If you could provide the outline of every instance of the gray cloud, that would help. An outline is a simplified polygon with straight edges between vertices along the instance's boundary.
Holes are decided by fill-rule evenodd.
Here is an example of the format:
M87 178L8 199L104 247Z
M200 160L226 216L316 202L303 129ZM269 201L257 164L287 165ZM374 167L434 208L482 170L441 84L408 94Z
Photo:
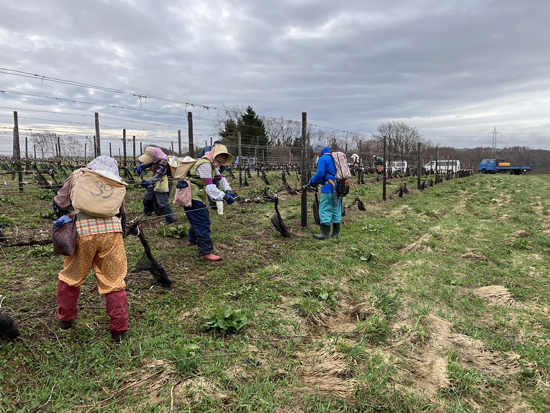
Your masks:
M0 37L1 67L216 108L251 105L260 116L298 120L305 110L311 122L329 128L358 132L369 136L382 121L401 120L435 143L457 147L489 145L488 135L496 126L508 146L521 145L550 150L549 97L550 82L548 78L550 30L546 22L550 6L549 1L471 0L456 2L432 0L385 1L290 1L214 0L207 2L130 0L78 1L60 0L48 1L28 0L3 4ZM69 99L74 102L0 93L0 107L18 109L23 118L26 108L92 113L158 123L158 134L171 133L172 129L185 128L185 110L196 113L199 138L213 134L214 110L92 90L0 73L0 90ZM11 110L0 108L0 123L9 126ZM9 134L3 133L0 140L12 142ZM36 129L39 123L24 123ZM94 102L93 106L73 101Z

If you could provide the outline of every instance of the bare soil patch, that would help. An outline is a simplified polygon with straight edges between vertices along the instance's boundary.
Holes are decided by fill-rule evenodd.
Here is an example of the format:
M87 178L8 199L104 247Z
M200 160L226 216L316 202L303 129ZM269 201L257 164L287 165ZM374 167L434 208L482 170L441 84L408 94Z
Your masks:
M429 339L423 344L410 343L413 350L406 355L395 354L395 357L405 362L405 366L409 373L401 384L411 388L419 394L426 393L433 396L442 389L453 389L453 384L448 375L447 356L452 352L456 352L459 356L459 363L466 368L472 368L492 378L517 376L521 370L518 360L518 355L488 351L482 342L461 334L453 332L450 322L434 315L429 315L427 325L429 333Z
M483 261L488 261L488 258L482 255L473 253L466 253L459 256L462 258L474 260Z
M473 290L473 294L478 297L488 302L488 304L496 306L512 306L515 304L515 300L513 299L511 294L505 287L501 286L486 286Z
M418 239L418 240L399 250L399 252L403 253L407 253L416 252L424 249L428 249L430 247L427 247L422 243L430 240L431 236L430 234L425 234Z
M300 360L302 367L299 375L304 386L302 390L307 393L325 393L345 398L349 398L352 396L357 384L357 380L351 378L351 368L345 360L343 355L329 342L324 340L321 340L312 342L322 347L318 350L314 350L303 353L297 353L298 359Z

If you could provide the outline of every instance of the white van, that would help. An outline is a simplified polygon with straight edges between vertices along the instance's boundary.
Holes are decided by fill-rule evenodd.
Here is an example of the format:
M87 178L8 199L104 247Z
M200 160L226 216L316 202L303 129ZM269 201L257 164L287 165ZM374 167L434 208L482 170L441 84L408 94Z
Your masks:
M458 172L461 168L459 160L437 160L437 171L440 173L453 172ZM429 161L424 167L427 172L435 172L436 166L436 161Z
M386 171L389 172L393 173L398 172L406 172L408 163L406 162L408 161L392 161L391 164L391 170L388 162L386 162Z
M401 172L405 173L407 170L407 165L408 167L407 161L392 161L391 164L391 169L392 173L395 172Z

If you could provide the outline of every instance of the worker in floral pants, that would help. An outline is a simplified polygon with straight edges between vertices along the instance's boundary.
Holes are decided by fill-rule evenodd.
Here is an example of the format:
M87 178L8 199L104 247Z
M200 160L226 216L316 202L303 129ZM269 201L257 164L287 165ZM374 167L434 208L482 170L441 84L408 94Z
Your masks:
M72 328L77 314L77 303L80 293L80 287L85 281L90 270L93 269L97 282L99 294L105 296L107 313L110 318L109 328L113 339L117 342L122 341L128 328L128 316L127 299L124 280L127 272L127 262L123 239L123 231L126 219L125 210L125 203L123 200L118 214L107 218L98 218L76 211L77 247L74 256L65 256L64 267L59 274L57 293L59 327L64 330ZM73 208L71 201L71 195L78 180L82 175L82 170L75 170L67 180L54 199L53 208L56 215L60 217L69 213ZM121 181L116 160L106 156L99 156L87 165L88 169L105 174L112 179Z

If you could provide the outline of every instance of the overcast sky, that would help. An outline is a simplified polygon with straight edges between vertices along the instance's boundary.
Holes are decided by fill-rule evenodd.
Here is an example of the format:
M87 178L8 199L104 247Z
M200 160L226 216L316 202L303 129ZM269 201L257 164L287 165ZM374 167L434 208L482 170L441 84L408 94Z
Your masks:
M82 134L93 134L94 112L100 112L102 127L126 128L141 138L154 129L158 135L177 136L177 129L187 130L186 111L193 111L198 141L214 134L213 124L224 108L251 106L258 115L301 122L301 112L307 112L310 123L326 128L356 132L370 136L379 124L395 119L415 128L435 144L460 148L491 145L495 127L498 132L498 147L522 145L550 150L550 1L542 0L224 0L193 1L157 0L2 0L0 24L0 126L1 153L11 154L13 111L17 109L23 134L43 128L61 133L79 127ZM139 97L56 82L48 81L49 77L136 93ZM23 73L38 74L35 78L23 77Z

